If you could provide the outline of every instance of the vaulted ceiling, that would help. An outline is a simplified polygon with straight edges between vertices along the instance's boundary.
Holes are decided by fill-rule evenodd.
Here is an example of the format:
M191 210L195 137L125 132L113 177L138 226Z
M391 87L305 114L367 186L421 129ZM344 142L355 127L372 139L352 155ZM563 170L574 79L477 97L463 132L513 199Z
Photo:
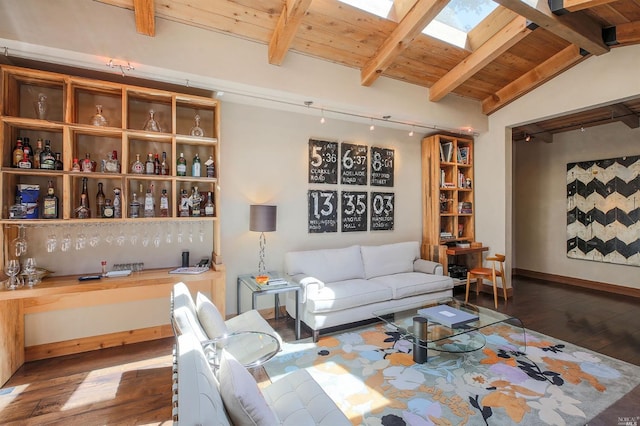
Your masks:
M373 86L381 75L429 88L429 101L437 102L447 96L456 95L480 101L485 115L492 113L592 55L605 55L613 48L640 43L640 0L493 0L500 5L468 33L466 45L461 48L421 32L449 2L449 0L395 0L388 17L380 17L336 0L97 0L104 3L133 10L137 32L153 37L156 30L155 19L165 19L228 34L268 45L268 53L264 59L275 66L287 67L287 54L294 52L358 69L362 86ZM531 128L514 129L514 139L533 135L541 139L565 126L596 122L595 117L572 117L568 122L537 123ZM628 125L637 127L640 105L636 102L613 106L598 112L603 120L624 119Z

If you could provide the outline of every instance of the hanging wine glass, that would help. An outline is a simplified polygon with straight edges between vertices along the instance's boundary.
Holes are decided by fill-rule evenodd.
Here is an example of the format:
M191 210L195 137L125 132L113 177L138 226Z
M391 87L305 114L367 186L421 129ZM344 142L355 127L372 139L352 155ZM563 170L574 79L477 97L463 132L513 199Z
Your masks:
M57 242L57 237L55 233L52 232L52 233L47 236L46 243L46 249L48 253L52 253L56 250L58 241Z
M63 252L67 252L70 250L72 241L71 234L68 232L63 235L63 237L61 243L61 251Z
M9 290L14 290L18 288L19 282L16 277L20 270L20 262L16 259L10 259L5 267L5 273L10 277L6 284L6 288Z
M26 233L24 225L19 225L18 236L11 242L12 250L16 258L18 258L27 252L27 243L25 233Z

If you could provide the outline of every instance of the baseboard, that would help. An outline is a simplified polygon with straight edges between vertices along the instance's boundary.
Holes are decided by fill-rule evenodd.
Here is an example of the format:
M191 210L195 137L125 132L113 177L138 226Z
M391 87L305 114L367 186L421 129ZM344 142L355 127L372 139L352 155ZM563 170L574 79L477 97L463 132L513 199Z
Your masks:
M154 340L173 336L173 331L170 325L159 326L113 333L70 340L30 346L25 348L25 361L31 361L44 359L101 349L111 347Z
M513 275L543 280L561 284L570 285L595 290L611 293L640 298L640 289L587 280L571 277L557 275L517 268L513 268Z

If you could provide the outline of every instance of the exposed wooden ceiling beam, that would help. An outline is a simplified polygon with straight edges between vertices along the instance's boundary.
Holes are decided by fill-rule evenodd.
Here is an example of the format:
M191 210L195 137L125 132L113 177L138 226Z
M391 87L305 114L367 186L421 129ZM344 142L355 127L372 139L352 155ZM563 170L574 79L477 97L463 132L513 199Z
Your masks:
M618 120L624 123L630 128L634 129L640 127L640 117L622 103L611 105L612 117L613 120Z
M141 34L153 37L155 36L155 0L133 0L134 14L135 15L136 31Z
M268 53L269 63L275 65L280 65L284 58L307 11L310 5L312 0L287 0L281 13L278 22L271 39L269 45Z
M496 2L533 22L539 26L595 55L600 55L608 52L609 49L604 42L602 36L602 29L596 21L584 14L575 14L571 13L558 17L552 13L546 0L539 0L536 7L531 6L521 0L493 0Z
M617 25L615 28L615 40L616 44L633 44L640 43L640 21L633 22Z
M393 5L389 12L388 17L391 20L395 22L399 22L402 20L415 4L417 0L394 0Z
M529 34L531 30L527 28L527 20L522 17L517 17L508 24L470 55L459 63L451 70L431 87L429 93L429 99L433 102L437 102L454 90L481 69L491 62Z
M405 50L414 38L419 35L429 22L431 22L444 7L448 4L450 0L418 0L411 9L399 23L397 27L378 49L376 53L364 66L361 71L361 84L365 86L370 86L384 70L389 67L400 53Z
M502 6L498 6L497 8L467 33L467 47L472 51L477 50L480 46L486 42L499 31L520 15L518 15L512 11Z
M559 7L569 12L573 12L607 4L619 0L558 0L557 2Z
M577 46L571 45L566 48L501 89L494 94L484 99L482 103L482 109L483 113L489 115L545 82L579 62L585 57Z

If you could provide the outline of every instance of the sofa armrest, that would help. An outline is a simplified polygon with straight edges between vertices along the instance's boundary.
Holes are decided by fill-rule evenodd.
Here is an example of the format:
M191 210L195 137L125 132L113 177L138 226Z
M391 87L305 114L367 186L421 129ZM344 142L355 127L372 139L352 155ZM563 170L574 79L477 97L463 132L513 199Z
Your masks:
M443 266L439 263L423 259L418 259L414 261L414 271L428 274L437 275L443 275L444 273Z
M308 295L316 293L320 291L324 286L324 282L314 277L304 274L295 274L297 275L290 276L290 280L301 286L301 303L306 303Z

